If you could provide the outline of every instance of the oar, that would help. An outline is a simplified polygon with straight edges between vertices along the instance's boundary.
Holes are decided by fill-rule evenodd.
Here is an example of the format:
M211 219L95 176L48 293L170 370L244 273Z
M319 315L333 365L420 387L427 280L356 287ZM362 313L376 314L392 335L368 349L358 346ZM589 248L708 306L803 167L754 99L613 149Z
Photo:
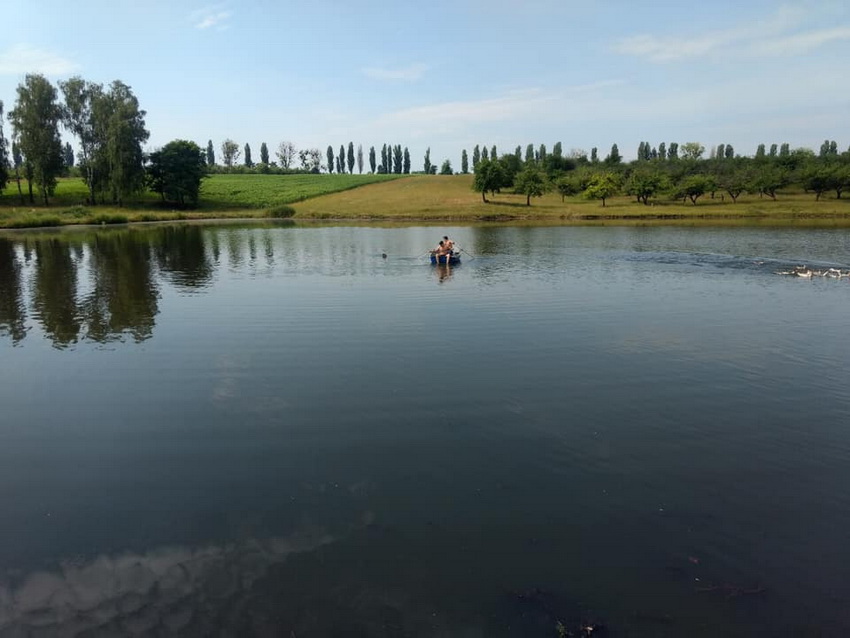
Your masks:
M471 259L475 259L475 256L470 253L464 249L459 247L458 246L458 250L468 255Z

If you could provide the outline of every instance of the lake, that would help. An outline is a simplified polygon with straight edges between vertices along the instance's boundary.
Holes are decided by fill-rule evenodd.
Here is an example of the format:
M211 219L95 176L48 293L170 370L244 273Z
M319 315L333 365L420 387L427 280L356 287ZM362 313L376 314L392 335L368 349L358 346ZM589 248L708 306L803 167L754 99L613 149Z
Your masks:
M527 636L600 636L844 636L850 634L850 280L779 275L796 266L850 268L850 231L788 228L586 227L494 226L402 228L192 224L0 234L0 636L38 635ZM465 251L458 267L431 267L425 252L447 233Z

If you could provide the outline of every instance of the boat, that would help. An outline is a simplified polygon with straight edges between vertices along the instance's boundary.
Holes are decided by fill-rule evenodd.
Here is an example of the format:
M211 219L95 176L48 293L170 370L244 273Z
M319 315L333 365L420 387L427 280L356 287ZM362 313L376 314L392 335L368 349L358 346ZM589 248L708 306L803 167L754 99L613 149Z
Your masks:
M440 264L441 265L456 265L460 264L461 260L459 253L454 253L450 255L442 255L438 256L431 252L430 258L431 264L434 265Z

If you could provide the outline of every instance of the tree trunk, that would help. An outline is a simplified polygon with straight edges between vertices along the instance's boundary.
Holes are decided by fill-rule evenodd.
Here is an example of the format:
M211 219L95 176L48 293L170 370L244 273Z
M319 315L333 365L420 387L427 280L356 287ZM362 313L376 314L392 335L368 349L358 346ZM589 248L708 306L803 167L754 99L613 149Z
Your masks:
M32 181L28 179L29 200L31 204L34 204L34 200L33 189Z
M17 167L16 170L16 179L19 196L21 204L22 205L24 205L24 201L25 202L21 186L21 180Z
M527 206L530 206L530 194L528 194L527 197Z
M488 203L487 199L486 198L486 191L482 191L482 198L484 203Z

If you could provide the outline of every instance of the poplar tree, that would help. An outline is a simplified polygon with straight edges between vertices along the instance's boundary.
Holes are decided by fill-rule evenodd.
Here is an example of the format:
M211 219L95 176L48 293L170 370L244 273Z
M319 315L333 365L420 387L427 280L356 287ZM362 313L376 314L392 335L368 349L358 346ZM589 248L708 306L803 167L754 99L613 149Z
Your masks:
M533 144L528 144L526 148L525 155L525 163L529 163L533 162L535 158L535 154Z
M405 146L403 156L403 174L410 174L411 161L409 149Z
M244 147L244 165L249 168L253 167L253 163L251 153L251 149L249 143L246 143Z
M62 109L57 100L57 91L44 76L39 74L27 74L23 83L16 88L18 96L15 107L9 114L20 151L23 155L25 164L25 172L32 189L33 182L38 188L44 203L48 204L62 170L62 146L59 131ZM30 190L30 202L34 200Z
M645 142L641 141L638 148L637 153L637 158L639 161L644 160Z
M73 167L75 163L74 151L70 144L71 143L66 142L63 151L63 162L65 167L69 169ZM0 118L2 115L2 108L0 105ZM0 135L2 135L1 131Z
M393 170L394 174L402 174L403 166L403 153L401 145L397 144L393 149Z
M622 159L618 149L618 147L616 143L612 145L611 150L609 154L605 159L605 163L609 165L615 165L620 164Z
M665 142L661 142L658 147L658 158L663 161L667 159L667 153L666 144Z
M463 149L461 159L461 170L462 174L468 174L469 170L468 157L466 149Z
M592 164L598 163L598 151L597 147L593 147L591 150L591 155L590 160Z
M347 154L348 172L353 175L353 170L355 163L355 155L353 142L350 141L348 147Z
M215 154L213 144L211 138L208 142L206 150L206 161L207 165L211 167L215 165Z
M262 164L269 165L269 157L268 148L265 142L262 142L260 149L260 160Z
M472 159L473 169L474 171L481 159L481 156L479 146L475 145L473 152Z
M560 141L555 143L553 147L552 155L556 158L560 159L563 155L562 148L562 144Z
M726 144L724 157L727 159L731 159L734 158L734 149L732 145L730 144Z
M327 169L329 173L333 173L334 169L334 151L331 145L329 145L326 152L327 162Z
M521 146L517 145L515 149L514 154L515 156L518 161L522 161L522 153Z
M724 159L725 157L725 144L721 144L717 146L714 153L714 157L717 159Z
M773 143L775 144L771 144L769 152L769 157L773 158L777 156L777 144Z
M487 161L490 159L488 150L485 145L482 149L481 154L481 158L483 161Z
M538 156L538 158L540 162L544 162L547 156L547 150L545 144L541 143L539 147Z
M362 174L364 165L364 158L362 146L361 144L358 144L357 151L357 158L358 174Z
M345 172L346 158L345 149L342 143L339 150L338 159L338 174L344 174Z
M379 168L379 172L385 173L389 173L388 166L388 159L387 144L383 144L381 152L381 164Z
M678 143L672 142L669 147L668 153L667 155L668 159L674 161L679 159L678 152Z
M760 160L765 158L766 154L765 148L765 144L761 143L762 144L759 144L756 151L755 158Z
M376 154L375 147L371 145L369 152L370 173L375 174L376 170Z
M9 169L7 149L7 140L4 134L3 125L3 118L4 106L2 100L0 100L0 194L5 189L9 176Z
M428 147L425 152L423 168L425 174L430 174L431 172L430 149L430 147Z
M491 159L493 159L494 160L498 158L496 144L491 147L490 155Z

